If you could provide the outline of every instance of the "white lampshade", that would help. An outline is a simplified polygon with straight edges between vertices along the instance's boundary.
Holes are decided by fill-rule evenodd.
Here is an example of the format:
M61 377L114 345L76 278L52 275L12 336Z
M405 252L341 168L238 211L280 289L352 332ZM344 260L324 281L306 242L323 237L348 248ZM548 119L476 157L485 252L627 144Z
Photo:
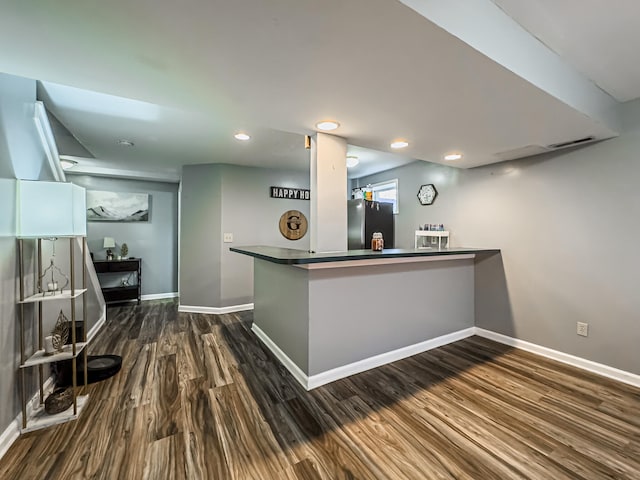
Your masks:
M107 249L110 248L115 248L115 243L114 238L110 237L104 237L103 248Z
M85 188L72 184L73 200L73 231L75 236L87 236L86 199L86 192Z
M85 189L70 183L17 180L17 236L22 238L35 237L86 236L86 196Z

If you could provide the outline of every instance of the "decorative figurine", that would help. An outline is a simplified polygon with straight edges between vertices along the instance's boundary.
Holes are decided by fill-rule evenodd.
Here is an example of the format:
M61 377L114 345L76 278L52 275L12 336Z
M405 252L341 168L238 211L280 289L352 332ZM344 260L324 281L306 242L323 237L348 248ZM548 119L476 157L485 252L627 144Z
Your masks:
M59 353L63 351L63 348L67 341L69 337L69 324L68 320L64 314L62 310L60 310L57 321L52 332L52 341L54 349Z

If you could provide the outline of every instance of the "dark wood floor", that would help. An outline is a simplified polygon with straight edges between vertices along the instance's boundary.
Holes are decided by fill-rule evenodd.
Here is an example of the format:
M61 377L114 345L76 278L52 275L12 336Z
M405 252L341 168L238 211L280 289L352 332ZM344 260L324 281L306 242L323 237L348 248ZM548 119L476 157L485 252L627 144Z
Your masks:
M250 332L251 314L207 315L177 313L176 303L165 301L109 309L107 324L91 346L90 354L113 353L123 355L123 369L117 376L89 387L90 402L78 421L21 436L0 462L1 479L319 479L566 479L640 479L640 391L537 356L474 337L307 392L302 389Z

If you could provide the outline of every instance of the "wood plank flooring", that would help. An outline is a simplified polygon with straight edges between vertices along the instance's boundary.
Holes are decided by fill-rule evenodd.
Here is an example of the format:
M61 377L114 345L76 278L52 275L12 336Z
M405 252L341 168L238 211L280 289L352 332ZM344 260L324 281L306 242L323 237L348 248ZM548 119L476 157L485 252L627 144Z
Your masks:
M89 404L78 421L21 436L0 462L0 479L338 479L640 479L640 390L528 353L474 337L327 385L310 392L304 391L250 331L251 313L222 315L178 314L175 301L156 301L137 306L109 307L107 324L90 347L90 354L115 353L123 356L123 370L113 378L89 387Z

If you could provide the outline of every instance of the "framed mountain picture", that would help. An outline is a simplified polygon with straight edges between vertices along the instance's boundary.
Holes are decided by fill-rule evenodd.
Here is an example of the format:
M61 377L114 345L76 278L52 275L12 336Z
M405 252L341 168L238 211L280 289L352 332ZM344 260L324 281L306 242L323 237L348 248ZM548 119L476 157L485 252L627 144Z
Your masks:
M87 220L95 222L145 222L149 220L149 194L124 192L117 192L97 191L87 190Z

